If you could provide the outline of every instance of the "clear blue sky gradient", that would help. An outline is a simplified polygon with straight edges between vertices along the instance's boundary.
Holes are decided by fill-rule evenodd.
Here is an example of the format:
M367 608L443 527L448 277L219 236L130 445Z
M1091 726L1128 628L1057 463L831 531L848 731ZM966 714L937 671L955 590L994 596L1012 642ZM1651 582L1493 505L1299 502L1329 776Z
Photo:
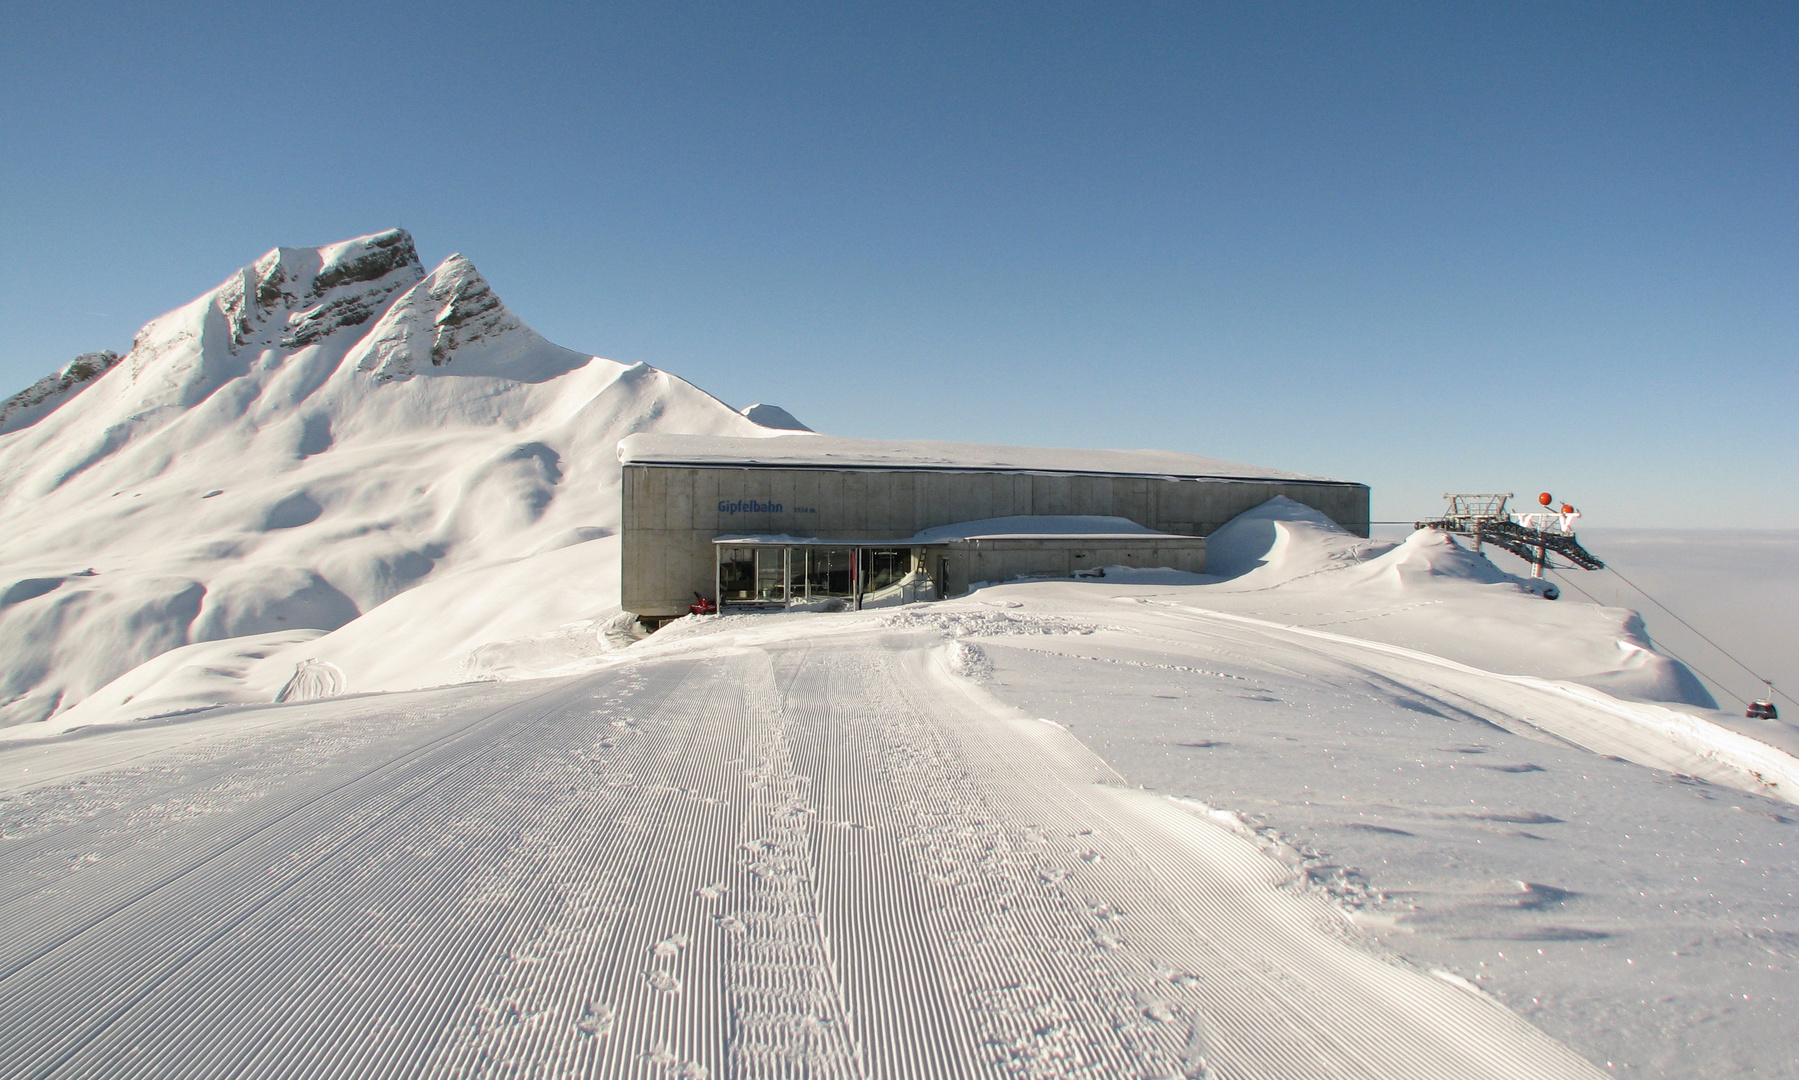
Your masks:
M0 381L19 388L85 350L127 347L138 325L206 290L274 245L315 245L399 224L413 231L428 262L462 251L527 322L559 345L669 369L738 406L769 400L836 434L1181 450L1370 482L1380 519L1433 513L1442 490L1552 490L1610 526L1799 526L1799 4L1199 4L53 5L2 2L0 42Z

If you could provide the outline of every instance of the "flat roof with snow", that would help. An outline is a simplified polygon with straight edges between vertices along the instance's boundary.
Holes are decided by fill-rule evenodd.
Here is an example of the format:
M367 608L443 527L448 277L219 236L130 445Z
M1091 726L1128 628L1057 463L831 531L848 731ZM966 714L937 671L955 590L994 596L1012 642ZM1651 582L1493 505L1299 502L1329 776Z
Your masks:
M950 472L989 472L1088 475L1242 481L1284 481L1351 486L1349 482L1168 451L1020 447L919 440L879 440L809 434L791 434L766 437L733 437L638 433L621 440L619 453L624 464L654 466Z

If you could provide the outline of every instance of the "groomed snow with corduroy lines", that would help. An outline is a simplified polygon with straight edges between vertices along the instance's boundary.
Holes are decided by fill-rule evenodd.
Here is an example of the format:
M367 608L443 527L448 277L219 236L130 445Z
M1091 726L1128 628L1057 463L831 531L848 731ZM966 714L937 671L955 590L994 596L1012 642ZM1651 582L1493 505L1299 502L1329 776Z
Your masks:
M1099 578L990 584L956 600L857 612L685 618L645 639L617 614L618 440L637 431L765 438L766 428L669 374L562 351L530 333L459 256L428 273L397 230L319 249L279 249L145 330L123 359L93 353L0 410L0 966L0 1076L1009 1077L1796 1077L1799 747L1791 727L1730 717L1628 610L1554 601L1440 533L1369 542L1284 499L1253 510L1211 537L1209 576L1113 568Z

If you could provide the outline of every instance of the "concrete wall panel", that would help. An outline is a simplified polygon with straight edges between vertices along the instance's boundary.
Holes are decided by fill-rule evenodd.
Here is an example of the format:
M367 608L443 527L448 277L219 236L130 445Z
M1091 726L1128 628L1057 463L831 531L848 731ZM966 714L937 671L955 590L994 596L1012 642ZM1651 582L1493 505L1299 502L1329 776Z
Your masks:
M725 533L784 533L846 539L898 539L936 525L1033 513L1118 515L1160 531L1200 537L1278 493L1315 508L1355 533L1368 535L1368 489L1362 485L1174 480L1156 478L994 473L871 472L833 470L659 467L627 465L622 486L621 586L626 609L661 617L684 612L694 590L710 595L713 585L712 537ZM1173 565L1189 556L1135 545L1068 559L1067 565ZM719 502L750 501L781 503L781 513L721 513ZM1048 555L1040 550L1008 566L1039 565ZM957 580L952 573L952 589L979 578Z

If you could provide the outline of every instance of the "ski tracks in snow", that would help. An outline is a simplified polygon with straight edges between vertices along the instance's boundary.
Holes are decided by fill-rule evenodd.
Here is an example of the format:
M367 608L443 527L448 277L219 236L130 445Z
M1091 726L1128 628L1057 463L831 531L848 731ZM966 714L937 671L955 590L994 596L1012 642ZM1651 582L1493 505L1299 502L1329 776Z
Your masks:
M1325 655L1373 680L1390 680L1414 693L1518 733L1546 737L1602 755L1615 756L1652 769L1699 778L1789 802L1799 802L1799 762L1781 750L1688 713L1655 704L1620 700L1576 683L1487 671L1417 650L1302 626L1282 624L1237 614L1179 605L1163 605L1163 616L1189 624L1216 643L1240 641L1265 661L1272 645L1302 652L1310 661Z
M1005 713L936 657L930 634L889 630L643 661L592 677L431 695L436 714L353 726L316 720L263 745L289 761L187 744L179 768L135 766L56 784L108 791L107 804L79 812L41 790L7 804L0 863L0 1076L937 1077L1490 1077L1591 1075L1586 1065L1490 1001L1361 953L1335 935L1328 907L1275 888L1284 871L1242 838L1169 801L1126 790L1065 731Z

